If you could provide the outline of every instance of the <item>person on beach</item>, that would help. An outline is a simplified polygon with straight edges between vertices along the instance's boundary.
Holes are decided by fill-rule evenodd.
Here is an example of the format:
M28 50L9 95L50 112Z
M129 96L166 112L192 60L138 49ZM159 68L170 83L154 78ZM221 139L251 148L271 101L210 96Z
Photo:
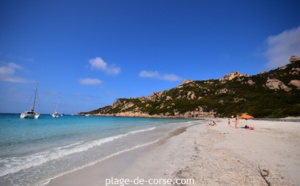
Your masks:
M209 126L213 126L217 125L214 120L213 122L209 124Z
M228 126L230 126L230 118L228 118Z
M237 128L238 122L238 118L236 118L234 122L235 122L235 128Z

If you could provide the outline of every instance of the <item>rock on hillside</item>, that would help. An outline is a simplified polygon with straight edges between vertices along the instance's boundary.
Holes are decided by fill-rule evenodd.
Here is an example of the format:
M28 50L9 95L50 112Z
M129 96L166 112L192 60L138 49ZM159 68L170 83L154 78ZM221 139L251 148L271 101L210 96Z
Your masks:
M291 56L290 61L292 63L296 62L300 62L300 57L296 56Z
M300 80L291 80L289 84L293 85L294 86L298 88L296 89L300 89Z
M280 90L280 89L285 91L289 91L292 89L290 88L281 81L277 79L268 79L266 83L266 87L273 90Z
M243 75L243 74L239 72L233 72L229 74L224 76L219 80L222 81L229 81L234 79L235 78L244 76Z

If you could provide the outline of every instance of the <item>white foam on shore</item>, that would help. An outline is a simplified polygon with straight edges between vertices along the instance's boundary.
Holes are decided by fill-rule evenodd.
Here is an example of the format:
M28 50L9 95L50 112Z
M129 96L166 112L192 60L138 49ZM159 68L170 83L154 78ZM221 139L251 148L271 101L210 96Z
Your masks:
M151 127L153 128L148 128L140 130L133 131L128 133L129 134L134 134L142 132L150 131L155 129L157 127Z
M115 153L100 159L94 162L92 162L88 164L84 165L80 167L78 167L69 171L67 171L57 175L56 176L43 181L41 184L42 185L46 185L50 183L51 181L52 180L60 177L73 172L92 166L98 163L106 160L115 156L117 156L126 152L127 152L140 148L157 143L160 140L156 140L154 141L140 145L135 146L131 148L126 149ZM153 128L155 128L154 126Z
M153 128L148 128L134 131L123 134L118 135L97 140L89 142L80 141L66 146L60 147L55 148L50 150L41 152L27 156L19 157L12 157L1 159L0 160L0 177L9 174L15 173L20 171L26 169L33 167L38 166L47 162L54 160L76 153L83 152L95 147L100 146L105 143L111 142L117 139L118 139L134 134L153 130L157 127L151 127Z

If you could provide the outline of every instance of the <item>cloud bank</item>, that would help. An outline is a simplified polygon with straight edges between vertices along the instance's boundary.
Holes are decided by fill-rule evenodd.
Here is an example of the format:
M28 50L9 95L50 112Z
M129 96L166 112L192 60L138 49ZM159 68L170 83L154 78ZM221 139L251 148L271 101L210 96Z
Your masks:
M106 72L107 74L111 74L115 75L119 74L121 69L120 68L113 65L112 66L108 66L108 65L102 58L98 57L97 57L93 59L88 60L90 61L89 62L91 66L92 69L95 69Z
M177 81L181 80L181 78L174 74L161 74L157 71L146 71L144 70L139 73L139 77L146 78L152 78L161 80L170 81Z
M299 27L293 29L287 30L277 35L268 37L267 40L267 49L265 53L266 57L267 57L268 61L266 65L269 68L276 68L284 65L288 63L291 56L293 55L300 56L300 26L297 26Z
M106 74L111 74L115 75L119 74L121 69L120 68L113 65L109 66L108 65L101 57L97 57L93 59L90 59L89 62L90 66L91 64L91 69L94 70L98 70L108 73ZM79 83L83 85L97 85L102 83L102 81L98 79L94 78L83 78L79 80Z
M24 68L23 67L15 63L14 63L11 62L4 66L0 66L0 81L3 81L15 83L25 83L30 82L27 79L15 76L16 70L20 70Z
M102 81L98 79L88 78L83 78L79 80L79 83L83 85L97 85L102 83Z

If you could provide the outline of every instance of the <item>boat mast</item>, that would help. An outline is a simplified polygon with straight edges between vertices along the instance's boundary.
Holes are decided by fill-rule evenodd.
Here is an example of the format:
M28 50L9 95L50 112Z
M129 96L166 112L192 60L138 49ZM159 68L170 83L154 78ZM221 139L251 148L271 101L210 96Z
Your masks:
M33 112L35 108L36 99L37 91L38 84L37 82L35 93L33 105L32 110Z
M55 110L56 113L57 111L57 110L59 102L57 102Z

